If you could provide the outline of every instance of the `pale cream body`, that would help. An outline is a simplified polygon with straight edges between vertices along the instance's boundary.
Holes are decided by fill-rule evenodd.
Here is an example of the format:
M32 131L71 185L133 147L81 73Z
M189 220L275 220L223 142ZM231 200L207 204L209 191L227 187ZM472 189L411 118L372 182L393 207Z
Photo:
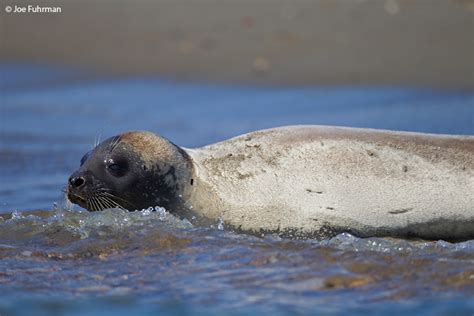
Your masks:
M201 148L185 149L192 159L194 168L193 185L187 187L184 194L186 206L200 215L212 219L222 219L226 225L245 231L262 232L278 232L286 235L323 237L342 231L348 231L360 236L390 236L456 239L474 238L474 136L451 136L364 129L318 126L289 126L250 133Z

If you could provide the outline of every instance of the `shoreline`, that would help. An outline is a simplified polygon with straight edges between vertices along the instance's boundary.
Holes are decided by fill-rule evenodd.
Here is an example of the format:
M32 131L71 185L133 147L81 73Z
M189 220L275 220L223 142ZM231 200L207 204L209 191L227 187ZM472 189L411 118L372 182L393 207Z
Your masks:
M1 9L0 15L4 50L0 50L0 62L5 63L28 62L92 70L100 76L120 76L151 75L181 81L239 84L303 86L363 85L404 86L464 89L474 90L474 43L466 30L474 28L474 2L457 0L411 0L365 0L351 1L323 0L312 2L274 1L271 6L264 0L254 2L228 1L221 2L182 0L170 2L131 2L120 0L111 4L86 1L77 3L64 1L55 1L53 6L61 8L61 13L10 14ZM28 5L26 1L18 1L17 6ZM44 6L53 5L45 1Z

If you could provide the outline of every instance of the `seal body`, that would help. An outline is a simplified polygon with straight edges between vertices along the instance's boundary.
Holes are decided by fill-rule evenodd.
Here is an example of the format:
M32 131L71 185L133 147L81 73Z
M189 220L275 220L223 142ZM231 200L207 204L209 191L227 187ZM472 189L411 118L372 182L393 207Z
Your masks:
M210 218L221 217L225 223L245 231L262 231L277 232L287 235L310 235L323 236L345 231L361 236L393 236L454 239L465 239L474 238L474 137L446 136L347 128L308 126L296 126L259 131L205 147L188 151L195 165L197 184L205 186L216 198L207 198L198 189L191 201L207 201L204 205L198 203L199 212Z
M415 237L430 239L462 240L474 238L474 136L453 136L322 126L290 126L254 132L201 148L175 150L173 155L178 155L185 172L179 173L184 177L175 179L178 184L174 198L180 210L186 210L203 219L211 220L222 219L227 227L241 231L256 233L276 233L286 237L327 237L342 232L349 232L361 237L376 236ZM162 154L145 154L152 163L160 163ZM143 147L137 151L149 152L153 149ZM157 183L151 190L159 190ZM170 143L171 148L178 147Z

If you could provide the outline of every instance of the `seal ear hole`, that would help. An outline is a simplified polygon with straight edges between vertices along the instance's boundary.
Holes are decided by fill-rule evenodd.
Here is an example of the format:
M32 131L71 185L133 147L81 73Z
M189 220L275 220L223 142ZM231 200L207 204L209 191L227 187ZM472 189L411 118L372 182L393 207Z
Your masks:
M190 181L190 185L193 185L194 181L194 179L191 179Z

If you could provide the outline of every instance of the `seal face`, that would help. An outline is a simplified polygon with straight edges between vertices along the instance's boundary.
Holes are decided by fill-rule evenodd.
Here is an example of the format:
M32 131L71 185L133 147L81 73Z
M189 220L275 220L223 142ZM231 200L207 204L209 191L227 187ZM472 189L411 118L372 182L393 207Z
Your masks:
M107 139L82 157L80 167L70 176L67 191L67 195L70 201L90 211L97 211L105 209L118 207L132 211L139 210L152 206L160 206L170 209L179 202L182 187L178 183L177 172L180 165L177 161L185 160L185 153L176 149L173 144L153 134L145 132L130 132ZM169 161L169 157L174 157L174 161ZM156 152L157 148L161 150L161 154ZM180 154L184 157L175 157Z

